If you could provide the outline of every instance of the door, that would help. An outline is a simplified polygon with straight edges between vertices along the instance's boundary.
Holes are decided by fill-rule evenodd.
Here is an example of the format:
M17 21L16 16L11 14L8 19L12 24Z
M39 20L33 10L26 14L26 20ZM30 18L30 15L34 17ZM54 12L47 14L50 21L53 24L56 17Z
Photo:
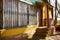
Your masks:
M43 19L42 14L42 9L41 7L38 11L38 15L39 25L37 26L41 27L42 25L42 17Z

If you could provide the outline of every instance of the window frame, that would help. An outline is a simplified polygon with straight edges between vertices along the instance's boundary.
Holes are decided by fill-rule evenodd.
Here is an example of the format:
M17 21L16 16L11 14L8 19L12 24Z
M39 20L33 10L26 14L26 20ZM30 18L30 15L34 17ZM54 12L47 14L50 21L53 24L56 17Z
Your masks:
M26 26L29 25L29 15L31 15L33 17L33 16L36 17L36 23L37 23L37 10L35 10L36 11L35 15L33 14L32 15L31 14L29 14L29 7L28 6L33 6L35 8L35 6L26 3L21 1L17 1L17 5L16 6L17 7L16 10L14 12L12 11L10 12L10 11L7 11L9 15L9 19L8 20L10 19L11 20L11 24L9 23L10 21L7 23L12 26L11 27L8 26L7 28L5 28L5 26L3 26L4 28L3 29L10 29L10 28L16 28L16 27L13 26L14 23L15 23L15 21L17 21L17 23L16 23L18 27L17 28L21 26L18 25L18 23L19 22L18 19L20 20L18 17L19 17L20 15L24 15L24 18L23 19L25 19L25 16L27 16L27 19L26 19L27 20L27 25L23 25L21 27L26 27ZM20 12L20 15L19 15L19 6L18 5L19 2L23 3L23 4L26 4L25 6L28 8L26 9L27 10L27 13L25 13L25 11L24 11L24 14L23 14ZM12 4L11 6L11 11L13 7L12 7L13 4L12 4L12 2L11 3ZM4 16L5 15L5 12L3 13L3 17L6 17ZM17 20L13 21L14 19L16 19L16 17L17 17ZM4 21L5 21L5 18L4 18ZM10 17L11 15L12 17ZM13 0L15 2L14 0ZM9 7L9 5L8 6ZM15 17L15 16L17 16ZM11 0L12 1L12 0ZM5 2L4 2L5 3ZM14 6L15 7L15 6ZM20 9L21 10L21 9ZM3 11L4 11L4 10ZM16 12L17 11L17 12ZM16 13L15 12L16 12ZM6 13L7 14L7 13ZM13 13L13 14L12 13ZM15 13L15 14L14 13ZM10 18L11 18L11 19ZM4 24L3 25L4 25Z

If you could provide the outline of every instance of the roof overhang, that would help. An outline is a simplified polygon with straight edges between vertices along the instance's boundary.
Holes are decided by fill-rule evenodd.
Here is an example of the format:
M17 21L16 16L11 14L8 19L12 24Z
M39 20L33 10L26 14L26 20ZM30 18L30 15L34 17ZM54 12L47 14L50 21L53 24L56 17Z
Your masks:
M41 5L42 6L47 5L48 7L53 8L53 6L48 3L42 2L35 2L36 5Z
M33 3L23 0L20 0L20 1L28 4L33 5Z

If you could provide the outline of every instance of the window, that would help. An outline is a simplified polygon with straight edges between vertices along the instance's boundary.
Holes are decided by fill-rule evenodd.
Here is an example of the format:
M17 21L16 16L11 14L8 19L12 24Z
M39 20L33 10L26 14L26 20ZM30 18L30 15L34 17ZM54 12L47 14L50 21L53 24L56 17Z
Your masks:
M18 24L19 26L23 26L27 25L27 4L23 3L24 2L19 2L18 9L19 7L18 12L19 10L18 15Z
M29 25L31 25L38 24L36 23L37 21L37 17L36 10L34 6L29 5Z
M22 24L25 25L32 25L37 24L37 16L35 7L31 5L25 4L27 3L19 2L19 6L18 4L19 8L19 12L18 21L19 26L22 26Z
M12 28L16 26L17 26L17 1L15 0L5 0L4 3L5 4L4 9L4 17L3 15L4 19L4 28Z
M4 6L5 4L4 9L4 17L3 15L4 19L4 24L3 22L4 28L11 28L20 27L24 27L28 25L35 25L37 22L37 16L35 7L26 3L20 1L14 0L4 0ZM28 14L29 14L29 15L28 16ZM30 23L27 23L28 22Z

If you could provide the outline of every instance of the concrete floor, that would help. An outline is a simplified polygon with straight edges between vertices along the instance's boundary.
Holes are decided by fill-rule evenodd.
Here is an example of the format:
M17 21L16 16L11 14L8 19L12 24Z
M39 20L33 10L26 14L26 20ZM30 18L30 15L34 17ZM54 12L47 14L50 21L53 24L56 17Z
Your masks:
M36 38L34 39L28 39L26 35L22 36L21 35L9 37L2 38L1 40L60 40L60 34L56 34L51 36L50 36L45 39L40 39Z
M54 35L47 37L46 40L60 40L60 34L54 34Z

